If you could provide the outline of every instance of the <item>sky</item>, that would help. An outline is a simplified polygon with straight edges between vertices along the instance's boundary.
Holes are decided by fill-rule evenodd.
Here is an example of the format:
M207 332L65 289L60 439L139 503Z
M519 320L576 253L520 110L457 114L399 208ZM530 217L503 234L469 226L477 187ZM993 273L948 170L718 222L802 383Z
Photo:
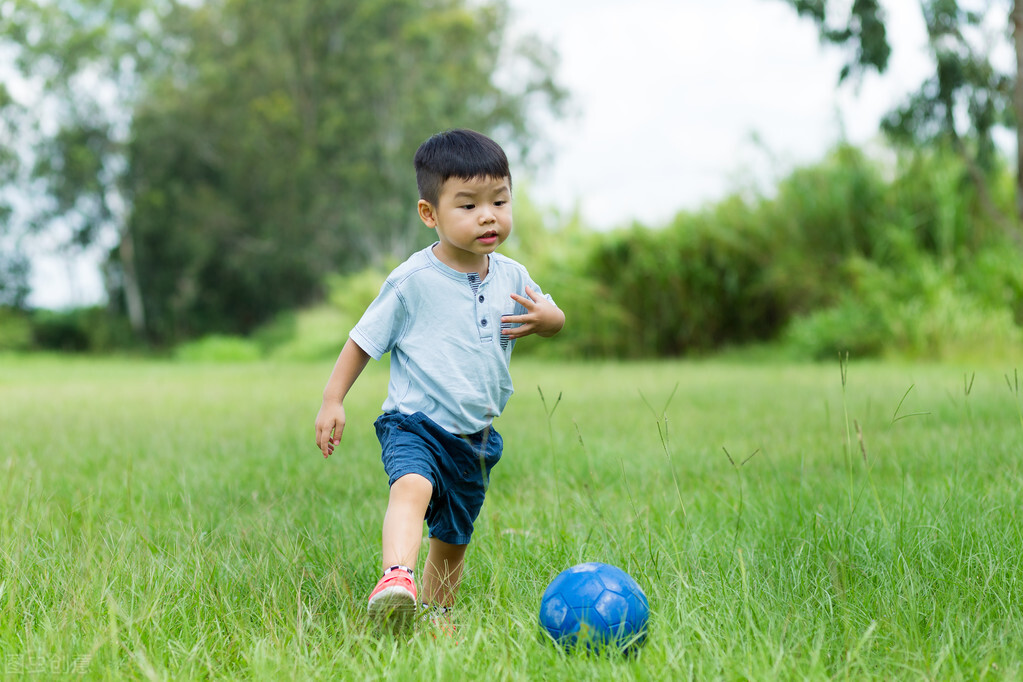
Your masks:
M842 138L864 145L876 138L880 118L923 82L930 67L924 27L917 2L883 0L893 51L887 73L836 86L845 55L839 48L821 45L814 22L801 18L782 0L510 0L515 32L534 32L556 46L561 58L559 77L571 92L579 115L554 129L549 140L551 163L537 171L531 193L539 202L570 210L577 202L588 224L602 229L636 220L649 224L664 223L681 209L695 209L751 182L768 185L796 165L817 161Z
M838 86L837 77L846 56L838 48L821 46L814 23L800 18L781 0L510 0L512 36L534 33L553 45L560 56L556 78L571 93L570 117L546 124L540 147L545 163L515 179L539 205L568 213L578 207L587 226L604 230L636 220L649 225L663 224L681 209L697 209L750 184L766 190L795 166L817 161L842 138L863 145L876 139L879 119L925 79L929 69L925 31L917 2L883 0L893 52L885 76L867 74L861 81ZM96 265L97 256L76 261L37 260L30 304L49 308L100 302L103 289Z

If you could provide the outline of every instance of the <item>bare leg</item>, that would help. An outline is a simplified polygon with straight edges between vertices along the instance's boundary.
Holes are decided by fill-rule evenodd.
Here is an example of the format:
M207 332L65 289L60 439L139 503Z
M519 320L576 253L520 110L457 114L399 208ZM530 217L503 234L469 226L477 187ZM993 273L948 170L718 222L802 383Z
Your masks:
M460 582L467 545L456 545L447 543L431 537L426 563L423 574L423 602L437 607L449 607L453 606Z
M432 485L429 480L418 474L406 474L391 485L388 505L383 524L382 537L382 570L395 565L401 565L415 569L423 534L423 523L428 505L432 495Z

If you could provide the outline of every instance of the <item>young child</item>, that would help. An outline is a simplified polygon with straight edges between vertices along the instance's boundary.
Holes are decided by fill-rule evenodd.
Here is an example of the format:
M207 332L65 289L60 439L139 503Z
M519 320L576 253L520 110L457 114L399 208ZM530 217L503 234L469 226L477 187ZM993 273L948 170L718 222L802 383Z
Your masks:
M346 423L344 399L369 360L391 352L388 394L375 425L391 490L382 528L382 577L368 598L369 615L383 620L393 615L403 623L417 608L415 572L424 519L429 527L429 549L422 576L422 603L441 615L452 607L460 581L466 549L488 485L490 471L502 455L503 440L491 423L503 410L513 390L508 364L516 339L533 334L549 338L564 327L564 314L530 277L524 266L495 252L512 231L512 182L507 158L500 146L488 137L470 130L452 130L434 135L421 145L414 157L419 192L418 215L426 226L436 231L437 242L413 255L389 275L379 294L350 333L324 389L323 402L315 421L317 446L327 458L339 443Z

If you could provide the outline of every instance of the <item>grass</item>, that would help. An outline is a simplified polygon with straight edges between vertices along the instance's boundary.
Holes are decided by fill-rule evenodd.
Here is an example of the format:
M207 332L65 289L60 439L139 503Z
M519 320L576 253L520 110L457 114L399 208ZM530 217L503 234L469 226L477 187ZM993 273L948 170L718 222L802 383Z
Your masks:
M791 365L716 361L552 365L528 359L513 366L518 393L497 425L507 441L467 561L459 608L462 642L435 641L426 631L399 640L375 630L364 616L366 594L378 576L379 528L387 493L372 425L386 389L386 367L373 363L350 398L348 429L339 451L326 462L314 447L312 423L330 363L236 363L227 365L3 356L0 375L0 675L110 679L692 679L1017 679L1023 676L1023 474L1023 411L1015 368L846 363ZM541 591L560 570L582 561L603 561L623 567L645 588L651 603L651 637L635 660L564 655L540 637L535 621Z

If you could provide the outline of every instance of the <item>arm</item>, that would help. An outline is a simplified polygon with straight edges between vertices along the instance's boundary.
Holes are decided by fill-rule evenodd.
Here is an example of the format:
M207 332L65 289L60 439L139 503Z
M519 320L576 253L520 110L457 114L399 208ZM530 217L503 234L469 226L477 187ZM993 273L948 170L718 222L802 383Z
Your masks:
M326 459L332 453L335 445L339 444L345 425L345 413L343 401L352 386L366 366L370 357L365 351L349 338L341 352L324 389L322 404L315 421L316 443Z
M542 337L549 337L558 333L565 324L565 315L560 309L545 298L527 286L525 290L528 298L515 294L511 294L511 298L525 307L528 313L522 315L502 316L502 322L517 323L521 326L502 330L502 334L511 338L520 338L534 333Z

